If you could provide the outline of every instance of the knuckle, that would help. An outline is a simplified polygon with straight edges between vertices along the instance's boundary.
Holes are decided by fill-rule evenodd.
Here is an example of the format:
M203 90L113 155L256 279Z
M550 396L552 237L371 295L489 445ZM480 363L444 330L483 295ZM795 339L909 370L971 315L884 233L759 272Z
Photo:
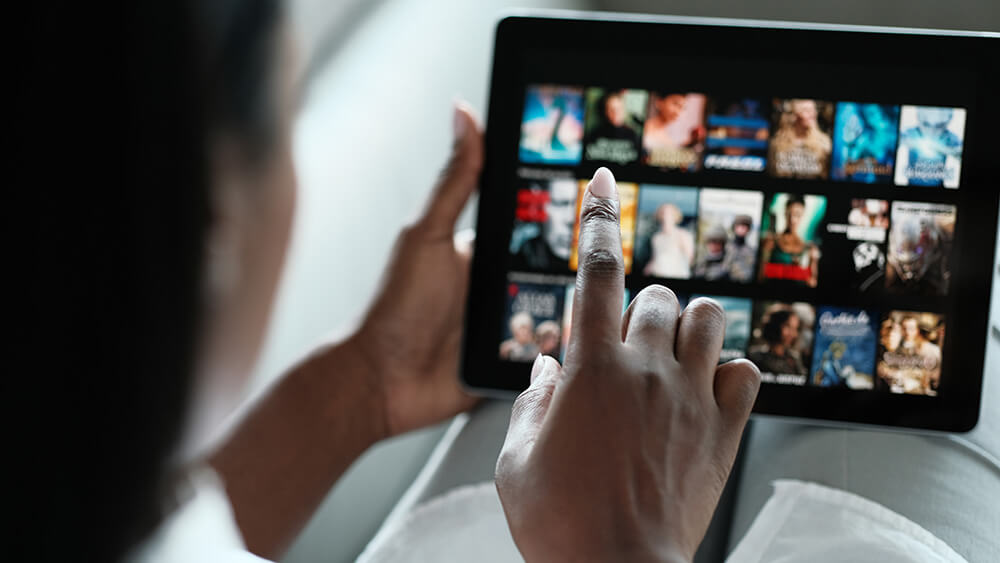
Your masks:
M636 299L649 300L661 305L678 305L679 303L675 293L665 286L655 284L646 287L637 295Z
M699 297L691 302L687 308L689 314L693 316L696 320L703 321L713 322L721 326L725 325L725 315L724 310L720 304L715 300L707 297Z
M617 206L613 200L595 198L591 197L587 201L582 210L580 219L582 227L588 227L597 224L608 223L612 223L617 226L619 221Z
M621 254L605 248L596 248L582 255L580 260L579 271L586 277L605 277L619 274L624 271L624 266Z
M639 373L639 378L643 392L648 397L653 398L658 397L665 388L664 374L657 370L648 368L643 370Z
M509 446L505 443L497 459L494 472L496 481L499 487L505 485L507 480L506 477L514 470L516 455Z

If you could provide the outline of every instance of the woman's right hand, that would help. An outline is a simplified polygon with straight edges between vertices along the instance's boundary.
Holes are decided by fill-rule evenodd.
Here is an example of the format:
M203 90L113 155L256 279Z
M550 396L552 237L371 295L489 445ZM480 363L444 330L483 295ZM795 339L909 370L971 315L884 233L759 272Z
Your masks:
M676 296L666 287L651 285L637 295L622 318L624 274L619 225L619 204L613 175L602 167L590 183L582 205L579 244L580 263L575 294L572 335L564 367L552 358L539 356L532 368L531 385L515 402L508 434L496 467L497 488L516 544L527 561L690 561L704 535L734 460L741 435L759 387L760 373L750 362L740 359L717 367L726 325L721 307L710 299L696 299L681 313Z

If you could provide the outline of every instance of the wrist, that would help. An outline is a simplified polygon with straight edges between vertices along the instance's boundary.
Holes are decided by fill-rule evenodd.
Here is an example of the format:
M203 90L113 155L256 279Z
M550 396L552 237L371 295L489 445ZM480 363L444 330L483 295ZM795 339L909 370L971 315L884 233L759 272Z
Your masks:
M388 437L384 398L377 369L360 344L358 335L353 335L345 340L321 346L296 371L302 372L302 378L312 379L320 394L329 401L332 418L342 425L347 417L350 421L350 425L366 447Z

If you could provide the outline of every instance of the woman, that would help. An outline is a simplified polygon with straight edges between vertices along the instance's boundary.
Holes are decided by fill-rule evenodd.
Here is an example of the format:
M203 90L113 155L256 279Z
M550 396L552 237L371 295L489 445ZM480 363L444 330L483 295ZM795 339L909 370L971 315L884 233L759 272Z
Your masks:
M476 402L461 391L456 374L470 246L453 242L454 222L476 186L483 152L481 130L466 107L456 107L454 154L425 211L400 237L383 285L360 324L348 337L319 346L276 382L219 442L209 439L231 411L260 348L288 240L296 188L289 141L294 56L278 3L272 0L168 1L129 5L126 49L131 97L123 214L79 215L80 231L68 228L85 258L67 297L88 309L55 325L47 338L61 338L77 366L101 370L88 378L73 372L58 386L42 378L28 379L32 397L43 396L48 414L60 421L30 465L35 494L22 513L46 515L34 528L59 533L59 540L32 544L35 559L55 559L60 550L72 550L73 560L169 559L178 543L194 550L178 561L241 561L280 555L346 468L375 441L445 419ZM656 287L639 294L622 322L623 275L614 177L601 168L584 197L580 241L581 262L576 327L565 367L551 358L537 356L530 389L518 399L498 469L498 487L516 542L529 561L598 553L690 559L707 526L733 458L758 385L758 373L745 362L714 366L721 342L722 311L710 300L695 301L682 315L670 290ZM670 423L674 413L693 404L704 418ZM636 388L674 390L689 378L692 397L664 392L635 393ZM609 401L618 406L596 422L591 413ZM670 475L652 485L644 475ZM596 451L608 461L592 463Z
M816 287L818 280L819 249L813 244L803 239L800 233L803 229L803 220L805 216L805 200L801 195L790 194L785 202L785 229L779 234L769 233L762 242L762 263L759 277L761 281L770 280L787 280L810 287Z
M819 109L815 100L805 99L793 99L785 101L780 111L780 120L779 125L770 142L767 164L770 173L780 177L815 178L825 178L828 172L832 146L831 136L819 127Z
M703 97L699 95L688 95L677 93L662 94L651 92L650 96L648 116L645 122L642 141L645 164L670 168L693 169L697 167L697 157L706 134L706 130L700 120L683 119L692 109L688 104L703 104Z
M749 359L764 373L779 375L807 375L807 370L797 350L801 327L801 319L793 310L780 309L771 313L762 328L762 337L766 344L764 348L748 354Z
M686 279L691 278L691 267L694 257L694 239L692 234L678 225L683 221L683 216L679 208L673 204L668 203L660 205L657 209L656 215L660 229L650 237L651 259L644 269L645 275L665 278Z

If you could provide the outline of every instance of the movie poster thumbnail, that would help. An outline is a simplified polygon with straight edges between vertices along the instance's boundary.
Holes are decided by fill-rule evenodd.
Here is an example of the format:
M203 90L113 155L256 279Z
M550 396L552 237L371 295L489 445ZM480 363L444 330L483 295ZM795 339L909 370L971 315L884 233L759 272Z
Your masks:
M706 96L698 93L666 92L654 92L649 93L649 105L643 132L642 144L643 148L643 162L647 165L669 170L696 171L700 169L704 150L706 133L705 124Z
M759 281L781 281L809 287L817 287L821 251L820 226L824 219L827 204L825 196L776 193L772 199L762 218L761 265L759 271Z
M845 235L848 240L857 241L868 241L882 243L886 241L886 235L889 225L889 201L879 199L863 199L857 198L851 200L851 209L848 214Z
M744 358L750 342L752 313L753 304L752 299L726 296L702 295L693 295L692 300L698 297L708 297L718 302L723 308L726 324L722 349L720 355L720 363L724 363L735 359Z
M850 201L850 207L846 209L842 208L828 210L828 214L831 218L827 228L829 235L827 256L834 262L837 275L847 272L851 284L851 288L860 292L881 291L884 287L886 260L885 246L889 224L889 202L881 199L863 199L857 198ZM833 222L839 216L839 222Z
M519 157L521 162L528 163L574 165L580 161L583 147L584 115L583 88L547 85L532 85L527 87L519 148Z
M674 279L690 279L695 257L698 202L698 188L652 185L645 184L640 186L637 215L638 215L633 271L645 276Z
M814 386L847 388L857 390L874 389L874 370L878 340L879 317L876 313L862 309L822 306L818 308L810 384Z
M899 115L899 106L868 103L841 102L837 104L834 126L834 134L831 177L836 180L870 183L888 183L892 181L896 156Z
M951 275L949 263L957 212L957 208L953 205L933 203L894 201L891 207L891 226L889 230L886 275L886 289L889 293L930 296L942 296L947 294Z
M710 281L723 281L745 283L753 281L760 231L760 219L764 196L761 192L755 191L704 188L699 191L698 235L695 261L692 271L692 278Z
M879 353L877 367L877 388L894 393L925 395L937 395L941 373L942 345L944 340L945 322L944 315L922 312L892 311L885 315L880 327L879 340Z
M769 116L770 104L763 99L730 97L711 97L708 103L704 167L710 169L762 172L765 168L770 130Z
M622 165L637 161L640 155L643 126L647 109L648 94L644 90L621 89L590 88L586 89L586 114L584 144L584 159L591 161L601 161Z
M813 341L813 328L815 320L815 310L812 305L803 302L789 303L765 301L756 303L753 325L747 358L756 364L762 375L762 382L788 385L803 386L807 384Z
M902 186L933 186L949 188L959 188L966 113L965 109L903 105L901 110L899 139L895 183Z
M808 99L775 99L773 103L772 122L772 134L768 150L767 167L770 174L777 177L808 179L824 179L829 176L832 147L831 131L834 113L834 105L830 102Z
M503 332L503 339L499 348L499 358L503 360L523 362L532 362L539 353L559 357L562 340L561 327L566 289L564 285L556 285L525 283L509 283L506 301L506 311Z
M570 284L565 287L565 304L562 322L562 354L559 358L560 362L565 362L566 355L569 350L569 343L572 331L572 316L575 291L575 284ZM631 300L629 288L624 288L622 313L624 313L629 305Z
M515 217L510 246L511 270L538 271L567 270L573 242L573 230L576 219L576 201L578 186L576 179L561 179L529 180L517 191Z
M630 273L632 265L638 191L638 185L634 183L617 182L617 187L619 199L619 212L622 247L624 266L626 274ZM578 247L580 226L579 222L580 210L589 181L581 179L578 183L576 218L574 227L569 266L571 270L578 270Z

